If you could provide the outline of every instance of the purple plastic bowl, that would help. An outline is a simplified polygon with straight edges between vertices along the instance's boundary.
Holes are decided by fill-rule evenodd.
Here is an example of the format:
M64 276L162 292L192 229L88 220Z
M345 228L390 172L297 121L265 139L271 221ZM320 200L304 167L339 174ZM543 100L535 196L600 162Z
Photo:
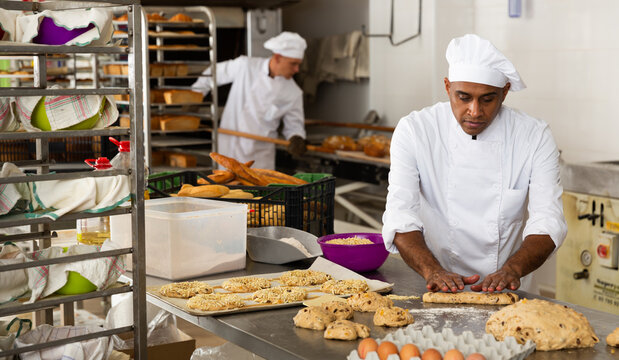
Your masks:
M389 252L385 249L381 233L344 233L342 234L336 234L328 235L318 238L317 240L322 250L324 257L331 261L356 272L365 272L378 269L387 259ZM354 237L369 239L374 244L350 245L327 244L326 241L334 239Z
M44 17L40 24L38 34L37 36L33 38L33 43L52 45L62 45L77 37L95 27L91 22L87 27L77 29L69 30L63 27L55 25L54 20L48 17Z

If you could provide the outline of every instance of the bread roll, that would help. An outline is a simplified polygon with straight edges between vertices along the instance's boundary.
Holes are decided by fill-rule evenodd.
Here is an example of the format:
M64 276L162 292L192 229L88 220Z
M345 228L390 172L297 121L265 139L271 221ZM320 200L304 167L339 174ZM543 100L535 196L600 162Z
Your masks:
M179 13L170 18L169 21L174 22L191 22L194 20L189 16L185 14Z
M227 198L246 199L253 199L253 194L244 191L240 189L233 189L227 194L220 197L223 198Z
M358 149L356 142L352 138L348 136L343 136L337 135L335 136L330 136L323 140L322 147L335 150L343 150L354 151Z

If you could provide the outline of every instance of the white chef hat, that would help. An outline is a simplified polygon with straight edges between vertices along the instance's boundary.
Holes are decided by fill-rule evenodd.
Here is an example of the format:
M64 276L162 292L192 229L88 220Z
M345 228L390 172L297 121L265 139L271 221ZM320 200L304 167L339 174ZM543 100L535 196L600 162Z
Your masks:
M296 33L290 32L282 32L282 33L268 40L264 43L264 47L274 53L287 57L299 59L302 59L307 45L306 41Z
M473 34L468 34L461 37L452 39L447 48L446 53L446 58L449 64L449 81L462 81L478 83L499 87L504 87L508 81L511 85L509 90L516 91L523 90L526 86L512 63L489 41Z

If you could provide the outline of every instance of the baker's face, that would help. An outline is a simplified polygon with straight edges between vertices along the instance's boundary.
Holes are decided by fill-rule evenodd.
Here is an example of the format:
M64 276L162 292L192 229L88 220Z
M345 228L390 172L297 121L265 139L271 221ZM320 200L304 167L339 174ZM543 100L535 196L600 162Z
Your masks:
M462 128L464 132L470 135L478 135L490 125L498 113L504 100L509 90L510 85L508 82L505 87L501 88L483 84L459 81L451 82L445 77L445 87L448 94L453 114Z
M299 72L299 68L301 63L302 63L302 59L292 58L283 56L278 54L274 54L275 74L277 76L282 76L288 79L292 78L295 74Z

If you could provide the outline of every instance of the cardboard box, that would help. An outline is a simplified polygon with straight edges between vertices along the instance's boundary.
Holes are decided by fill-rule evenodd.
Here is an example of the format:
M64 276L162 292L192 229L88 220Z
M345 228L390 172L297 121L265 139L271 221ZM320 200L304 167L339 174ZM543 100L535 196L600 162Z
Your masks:
M156 345L147 347L147 358L150 360L163 360L176 359L181 360L190 359L193 352L196 346L196 341L188 335L179 330L179 333L181 337L181 341L165 344ZM118 336L124 340L130 339L134 336L132 332L119 334ZM133 358L134 356L134 349L129 349L121 350L116 350L127 354Z

